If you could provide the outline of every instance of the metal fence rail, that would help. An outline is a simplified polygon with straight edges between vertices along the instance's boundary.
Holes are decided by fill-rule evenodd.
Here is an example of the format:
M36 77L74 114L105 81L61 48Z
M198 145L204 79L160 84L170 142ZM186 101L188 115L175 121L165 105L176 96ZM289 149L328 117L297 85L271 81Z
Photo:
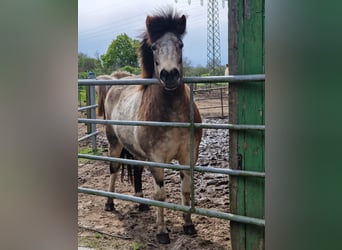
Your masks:
M252 74L250 75L240 75L218 76L196 77L184 77L183 80L186 83L194 83L223 82L235 83L252 82L265 81L265 74ZM105 80L83 79L79 79L78 82L79 86L103 85L146 85L157 84L159 83L158 79L153 78L149 79L143 79L129 79L109 80Z
M168 127L177 127L188 128L192 126L192 123L181 122L164 122L142 121L138 121L116 120L109 120L93 119L79 118L77 123L105 124L103 125L115 125L138 126L145 126ZM254 125L232 124L220 124L200 123L193 123L194 128L218 129L222 129L243 130L265 130L265 125Z
M93 160L97 160L115 162L126 164L141 166L146 166L162 168L166 168L176 170L190 170L190 165L171 164L163 163L159 163L147 161L134 160L130 159L126 159L114 157L101 156L85 154L78 154L78 157L81 158ZM209 166L193 166L194 171L201 172L218 173L222 174L238 176L242 176L259 177L264 178L266 173L262 172L248 171L238 170L226 168L217 168Z
M170 164L124 159L111 157L99 156L87 154L78 154L78 158L116 162L135 165L174 169L177 170L190 170L191 182L191 202L190 206L185 206L127 195L85 188L78 188L78 192L89 194L115 198L135 202L187 212L230 220L261 226L265 226L265 220L261 219L199 208L195 208L195 202L194 185L193 181L194 177L194 171L216 173L239 176L246 178L265 178L265 173L259 172L217 168L209 166L195 166L195 162L193 162L193 141L195 128L218 129L247 130L252 130L265 131L265 125L241 124L222 124L194 123L193 116L193 105L190 105L190 122L164 122L142 121L107 120L87 119L79 118L77 123L97 124L135 126L153 126L176 127L190 128L190 165ZM199 77L185 77L184 82L190 84L190 104L193 103L193 83L223 82L236 83L265 81L265 74L255 74L257 75L221 76ZM101 85L150 85L159 83L157 79L131 79L109 80L100 80L86 79L84 80L78 80L78 85L88 86ZM92 102L89 108L94 109ZM84 137L89 137L94 135L88 135ZM83 136L79 141L84 138Z
M98 105L96 104L93 105L85 106L78 108L78 111L81 111L89 109L98 107Z

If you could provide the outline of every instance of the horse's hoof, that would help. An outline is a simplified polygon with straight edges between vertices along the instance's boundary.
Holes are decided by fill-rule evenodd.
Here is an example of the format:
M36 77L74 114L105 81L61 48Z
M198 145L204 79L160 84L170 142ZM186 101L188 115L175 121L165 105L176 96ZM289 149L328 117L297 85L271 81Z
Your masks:
M159 233L161 234L157 234L156 237L158 241L158 243L163 244L169 244L170 242L169 234L167 233Z
M193 224L189 224L191 225L184 225L183 228L185 234L189 235L193 235L197 234L195 227Z
M105 211L113 211L114 209L114 203L105 203Z
M148 205L144 204L140 204L138 207L139 211L149 211L150 209L150 207Z

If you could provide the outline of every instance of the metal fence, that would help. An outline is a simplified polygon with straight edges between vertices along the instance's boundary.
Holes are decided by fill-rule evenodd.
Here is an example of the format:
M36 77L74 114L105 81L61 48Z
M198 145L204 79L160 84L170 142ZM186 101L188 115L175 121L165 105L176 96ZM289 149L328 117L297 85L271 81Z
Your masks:
M228 103L227 105L223 104L228 101L228 86L223 87L205 88L196 88L196 83L194 93L198 93L199 95L204 94L207 96L203 97L196 98L197 103L198 102L204 100L219 100L220 104L218 106L217 103L214 107L214 104L210 106L206 107L198 107L200 111L201 110L209 109L212 110L216 110L220 109L221 113L221 118L224 118L225 116L224 108L228 107ZM216 93L215 92L219 94L219 97L216 95L212 93ZM206 95L208 94L209 96Z
M127 164L173 169L176 170L189 170L191 177L191 202L190 206L186 206L127 195L79 187L77 192L82 193L109 197L156 206L197 214L225 219L242 223L253 224L259 226L265 226L265 219L256 218L209 209L199 208L195 207L194 178L194 172L204 172L215 173L238 176L248 178L265 178L265 172L260 172L239 170L227 168L217 168L210 166L195 166L195 162L191 161L189 165L172 164L133 160L87 154L78 154L78 158L115 162ZM184 82L188 83L190 87L190 122L163 122L141 121L105 120L96 119L95 114L90 118L79 118L77 123L83 123L96 125L97 124L112 124L130 126L156 126L177 127L190 128L190 145L191 149L190 156L190 160L193 158L193 137L195 128L218 129L243 130L258 130L265 131L265 125L241 124L222 124L194 123L193 116L193 83L223 82L228 82L232 84L242 84L245 82L257 82L266 80L264 74L257 75L249 75L198 77L185 77ZM157 79L131 79L109 80L102 80L87 79L78 81L78 86L88 86L94 90L94 85L150 85L159 83ZM89 109L96 110L95 99L95 91L90 92L94 95L90 99L94 101L89 105L80 109L82 110ZM92 131L91 133L79 139L80 140L92 137L95 142L97 131Z

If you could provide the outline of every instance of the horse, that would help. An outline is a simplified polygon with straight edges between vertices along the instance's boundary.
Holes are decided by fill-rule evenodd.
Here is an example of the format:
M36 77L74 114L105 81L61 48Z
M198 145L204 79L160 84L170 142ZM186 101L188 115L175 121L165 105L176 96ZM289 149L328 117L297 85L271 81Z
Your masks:
M135 195L141 197L142 197L142 178L143 166L135 166L128 164L121 164L122 168L121 177L121 182L124 178L125 168L127 168L128 181L134 184ZM112 85L97 85L95 88L98 99L98 115L101 116L103 115L104 119L106 119L104 109L104 101L108 91ZM126 71L115 71L110 75L100 75L95 78L98 80L109 80L120 79L137 78L138 76L130 73ZM120 158L127 159L134 159L134 156L130 153L124 148L123 148L120 154ZM149 210L149 206L145 204L139 204L138 209L141 211L145 211Z
M183 45L182 39L186 29L186 16L169 9L146 16L146 30L142 35L138 51L142 73L141 78L158 78L158 84L148 85L113 86L109 89L105 99L105 107L106 119L113 120L151 121L166 122L190 122L190 89L183 81L182 49ZM190 128L168 127L134 126L106 125L106 133L109 144L109 156L118 158L123 148L127 149L136 159L162 163L169 163L173 160L177 160L181 165L190 165ZM166 197L164 182L164 172L163 168L148 167L153 177L154 189L154 200L165 201ZM159 243L164 244L170 243L169 235L164 218L164 208L157 207L156 225L157 229L156 238ZM186 170L180 170L181 188L181 203L185 206L190 206L190 172ZM115 185L120 165L116 163L110 162L110 178L108 192L115 192ZM191 218L191 213L183 212L184 221L183 228L185 234L192 235L197 233ZM202 132L202 128L194 128L194 151L193 162L197 161ZM201 123L202 119L196 104L193 102L194 118L195 123ZM113 198L107 198L105 210L110 211L114 210Z

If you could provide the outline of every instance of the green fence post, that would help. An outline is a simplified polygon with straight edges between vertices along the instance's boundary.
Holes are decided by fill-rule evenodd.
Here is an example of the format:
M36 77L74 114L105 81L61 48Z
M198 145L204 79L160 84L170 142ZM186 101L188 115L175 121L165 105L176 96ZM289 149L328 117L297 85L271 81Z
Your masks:
M264 73L264 0L231 0L229 3L229 57L230 74L234 75L243 74L260 74ZM264 124L264 82L252 83L247 83L229 84L229 91L230 95L229 104L229 115L230 123L245 124L256 124L260 125ZM230 131L230 167L234 169L250 170L264 172L264 131L239 131ZM230 196L231 212L243 215L255 217L264 219L264 204L265 180L251 177L231 177L230 186ZM265 228L233 222L231 222L231 234L233 250L247 250L264 249Z

